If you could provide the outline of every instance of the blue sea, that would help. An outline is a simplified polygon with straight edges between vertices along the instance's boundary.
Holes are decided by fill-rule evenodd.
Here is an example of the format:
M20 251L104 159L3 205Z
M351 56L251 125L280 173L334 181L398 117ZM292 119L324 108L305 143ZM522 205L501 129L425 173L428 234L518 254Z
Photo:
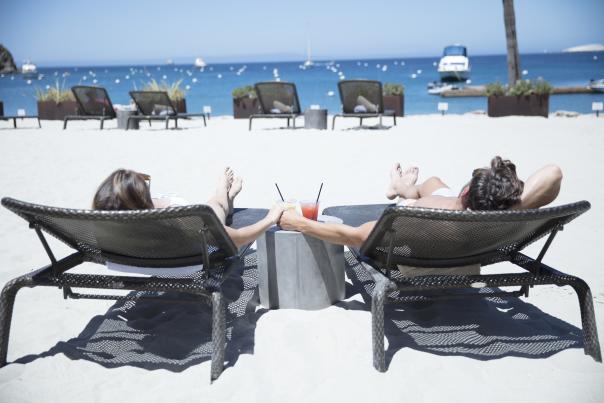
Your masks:
M4 114L16 114L17 109L25 109L27 113L36 113L36 89L44 90L49 86L58 85L65 88L78 84L103 86L107 89L114 104L129 104L128 90L140 89L151 79L171 83L182 79L182 86L186 91L188 112L201 112L203 106L211 106L213 115L232 115L232 104L231 91L237 87L278 78L282 81L294 82L297 86L303 110L314 104L329 109L331 114L341 109L337 91L338 79L373 79L388 83L399 83L405 86L405 114L424 114L437 113L437 102L444 101L449 102L449 113L463 113L487 108L486 98L442 98L427 93L427 83L439 80L436 65L440 57L426 58L414 58L318 61L313 69L301 70L299 62L275 62L210 64L202 71L190 65L154 65L63 67L38 67L39 77L28 80L19 75L4 75L0 77L0 101L4 102ZM522 77L528 79L543 78L555 86L584 86L592 79L604 78L604 53L599 53L533 54L521 55ZM485 56L470 56L472 68L470 85L479 85L497 81L507 82L507 64L505 55ZM589 114L593 101L604 101L604 94L582 94L578 95L554 95L550 100L550 111L568 110Z

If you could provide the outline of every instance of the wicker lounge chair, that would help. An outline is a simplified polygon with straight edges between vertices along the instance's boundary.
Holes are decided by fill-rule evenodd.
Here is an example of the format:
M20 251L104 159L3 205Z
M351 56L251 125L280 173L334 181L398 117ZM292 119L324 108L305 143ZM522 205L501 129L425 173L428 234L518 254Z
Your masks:
M200 297L192 302L208 301L212 307L212 351L211 380L216 379L223 370L225 349L225 304L221 289L222 282L237 264L244 251L238 251L211 208L204 205L195 205L162 209L119 211L103 211L64 209L32 204L4 197L2 205L25 219L37 234L50 259L50 264L9 281L4 287L0 296L0 367L6 365L11 318L16 294L23 287L49 286L61 288L65 298L116 299L162 298L162 292L176 292ZM192 276L171 278L110 275L75 274L68 271L84 262L104 264L110 262L132 266L169 268L203 264L203 269ZM232 227L239 227L251 224L266 214L266 210L240 209L232 216ZM61 260L55 257L44 236L42 231L54 236L77 251ZM126 296L116 296L78 293L71 288L135 290L146 293L131 293Z
M249 117L249 130L252 130L252 120L257 118L282 119L287 119L287 127L290 127L290 120L293 120L293 127L295 130L295 118L301 115L301 109L296 87L294 83L278 82L261 82L254 85L256 93L260 102L261 114L254 114Z
M382 128L382 116L393 116L394 125L396 125L396 115L394 111L384 110L384 105L382 87L381 82L370 80L343 80L338 83L338 87L343 113L334 115L332 119L332 131L335 127L335 122L337 117L348 117L359 118L361 127L364 119L378 117L380 122L377 128Z
M591 293L587 284L579 278L560 272L541 262L558 231L566 224L590 208L590 204L584 201L562 206L535 210L483 212L458 211L386 206L361 206L333 207L325 210L324 214L340 217L346 224L355 225L374 220L378 220L374 229L360 249L350 248L375 281L372 303L373 363L377 371L386 372L384 344L384 304L387 303L474 296L528 296L529 286L550 284L572 287L578 295L581 314L585 352L598 362L602 361L597 332ZM508 261L526 270L526 273L478 275L427 275L412 277L402 275L397 265L434 268L456 267L479 264L485 266L504 261ZM537 258L532 258L520 253L524 247L549 234ZM459 294L455 291L504 286L520 286L516 291L482 294L463 291Z
M64 119L64 125L63 129L66 129L68 120L100 120L100 129L103 129L105 120L116 119L116 114L113 105L105 88L89 86L73 86L71 90L75 98L78 105L79 114L66 116Z
M23 120L26 119L36 119L38 123L38 128L41 128L40 120L38 116L36 115L17 115L9 116L11 115L5 116L4 114L3 105L0 101L0 120L7 121L13 120L13 128L17 129L17 119Z
M128 117L127 127L128 129L131 119L138 120L148 120L150 125L153 120L165 121L165 128L168 129L169 120L174 120L176 129L178 126L178 119L188 119L192 117L202 117L204 126L207 126L206 121L206 115L203 113L178 113L174 105L165 91L133 91L128 92L138 108L139 115L135 115Z

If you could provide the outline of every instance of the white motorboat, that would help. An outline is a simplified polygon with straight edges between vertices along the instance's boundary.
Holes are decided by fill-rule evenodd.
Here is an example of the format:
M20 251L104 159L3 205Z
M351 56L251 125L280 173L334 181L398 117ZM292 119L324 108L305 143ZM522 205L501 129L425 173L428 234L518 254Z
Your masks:
M21 68L21 72L24 77L33 77L37 76L37 69L36 65L27 60L22 64Z
M195 67L200 68L205 68L207 65L205 61L200 57L197 57L194 63Z
M457 90L460 88L458 86L451 84L442 83L438 84L434 84L430 83L428 89L428 94L433 95L441 95L441 94L446 91Z
M466 47L462 45L457 44L444 47L443 55L438 65L438 72L442 81L464 81L469 78L471 69Z
M593 91L598 92L604 93L604 79L600 79L598 80L590 80L589 88Z

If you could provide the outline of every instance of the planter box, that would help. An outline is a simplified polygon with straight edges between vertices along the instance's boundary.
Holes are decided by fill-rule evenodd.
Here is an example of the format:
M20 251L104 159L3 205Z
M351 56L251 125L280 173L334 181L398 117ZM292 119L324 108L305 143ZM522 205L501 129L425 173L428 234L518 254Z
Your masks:
M488 117L499 117L516 115L523 116L542 116L547 118L549 113L549 94L541 95L532 94L528 96L492 96L488 97Z
M237 99L233 99L233 114L235 119L247 119L252 115L257 113L261 113L260 105L257 98L241 98Z
M384 95L383 98L384 106L384 110L394 110L397 117L404 117L404 95Z
M172 100L172 102L175 108L177 113L185 113L187 112L186 103L186 99L182 98L184 99L176 100Z
M78 107L76 101L68 101L57 103L53 101L38 101L37 103L38 113L39 119L50 120L63 120L65 116L72 115L78 115Z

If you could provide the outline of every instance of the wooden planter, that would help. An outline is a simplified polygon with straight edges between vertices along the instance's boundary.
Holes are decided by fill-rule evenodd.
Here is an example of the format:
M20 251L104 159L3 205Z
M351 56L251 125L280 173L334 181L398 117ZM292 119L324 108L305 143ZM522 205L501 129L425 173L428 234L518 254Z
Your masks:
M253 114L257 113L261 113L260 105L257 98L252 98L246 97L244 98L233 99L233 114L235 119L247 119Z
M384 106L384 110L391 110L395 111L397 118L398 116L403 117L404 115L404 95L384 95L383 98Z
M37 103L38 113L39 119L50 120L63 120L65 116L72 115L78 115L78 107L76 101L66 101L57 103L53 101L38 101Z
M174 100L172 100L172 102L175 108L177 113L185 113L187 112L186 103L186 99L182 98L184 99Z
M492 96L488 97L488 117L499 117L516 115L521 116L542 116L547 118L549 113L549 94L539 95L534 94L526 96Z

